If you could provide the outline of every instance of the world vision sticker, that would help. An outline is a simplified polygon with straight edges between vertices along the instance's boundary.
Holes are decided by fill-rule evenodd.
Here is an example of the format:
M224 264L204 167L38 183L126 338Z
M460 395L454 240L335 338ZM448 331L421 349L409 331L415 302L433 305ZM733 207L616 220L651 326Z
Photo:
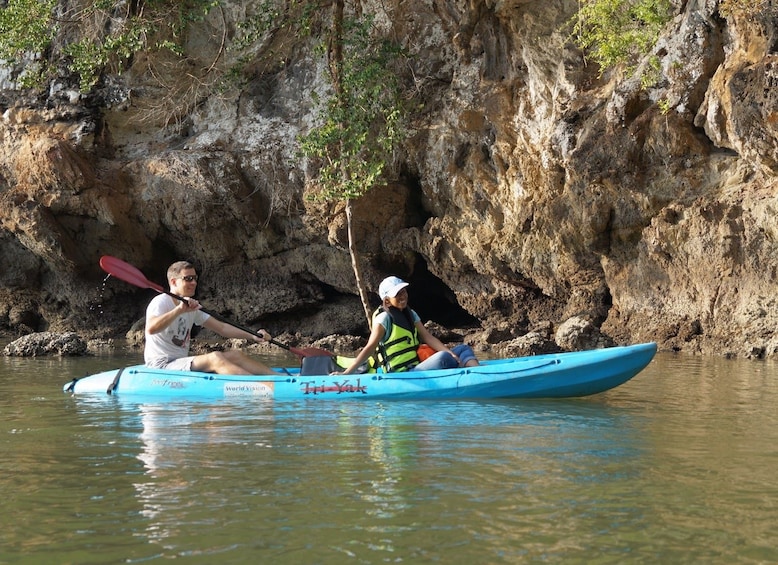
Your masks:
M226 383L224 386L224 396L242 396L265 397L273 397L273 382L258 382L236 383Z

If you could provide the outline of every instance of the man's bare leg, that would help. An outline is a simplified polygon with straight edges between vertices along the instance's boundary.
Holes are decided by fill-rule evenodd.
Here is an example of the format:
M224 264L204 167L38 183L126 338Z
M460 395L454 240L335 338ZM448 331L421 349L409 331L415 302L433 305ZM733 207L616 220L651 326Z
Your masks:
M273 375L280 374L261 362L248 356L241 352L236 350L223 352L233 364L239 366L249 374L258 375Z
M269 375L278 374L266 365L258 361L253 360L241 352L236 350L231 350L223 352L213 352L195 356L192 362L191 370L221 374L248 375Z

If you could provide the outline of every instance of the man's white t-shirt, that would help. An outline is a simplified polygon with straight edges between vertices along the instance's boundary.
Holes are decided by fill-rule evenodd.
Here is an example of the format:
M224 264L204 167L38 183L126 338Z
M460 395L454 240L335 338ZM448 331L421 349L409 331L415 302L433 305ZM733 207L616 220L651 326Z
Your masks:
M190 312L186 312L178 316L167 328L155 334L145 333L145 339L144 358L146 365L153 367L162 367L174 360L189 356L191 333L193 325L201 326L210 318L209 314L197 310ZM147 319L161 315L173 309L176 305L173 299L166 294L160 294L149 302L146 312Z

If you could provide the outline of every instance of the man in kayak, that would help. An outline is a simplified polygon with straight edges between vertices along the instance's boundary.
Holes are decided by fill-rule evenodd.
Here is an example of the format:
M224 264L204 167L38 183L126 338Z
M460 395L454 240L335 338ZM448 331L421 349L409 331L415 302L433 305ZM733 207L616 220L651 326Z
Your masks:
M444 369L479 365L470 345L460 344L450 349L426 329L417 313L408 306L408 283L395 276L389 276L380 283L378 293L383 303L373 314L371 333L365 346L349 366L341 374L350 374L379 350L377 365L382 365L387 372ZM431 356L422 361L419 356L419 347L423 342L434 351Z
M201 305L193 297L196 290L198 277L194 266L186 261L179 261L168 267L167 276L171 294L187 298L186 302L160 293L149 304L146 311L144 359L147 366L172 370L195 371L224 374L247 375L276 374L272 369L260 362L252 359L239 350L217 351L192 356L189 353L192 325L202 326L226 338L248 339L257 342L269 341L272 337L263 329L256 335L232 326L201 311Z

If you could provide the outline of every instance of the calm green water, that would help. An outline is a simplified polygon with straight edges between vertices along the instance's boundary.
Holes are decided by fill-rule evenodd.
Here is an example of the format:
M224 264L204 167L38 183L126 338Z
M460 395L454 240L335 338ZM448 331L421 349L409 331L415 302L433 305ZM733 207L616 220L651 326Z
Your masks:
M0 359L0 563L206 563L340 564L427 563L778 563L778 364L660 355L643 373L622 387L596 397L566 401L432 402L311 401L136 404L115 398L76 398L60 392L66 380L102 369L139 361L139 356L87 359Z

